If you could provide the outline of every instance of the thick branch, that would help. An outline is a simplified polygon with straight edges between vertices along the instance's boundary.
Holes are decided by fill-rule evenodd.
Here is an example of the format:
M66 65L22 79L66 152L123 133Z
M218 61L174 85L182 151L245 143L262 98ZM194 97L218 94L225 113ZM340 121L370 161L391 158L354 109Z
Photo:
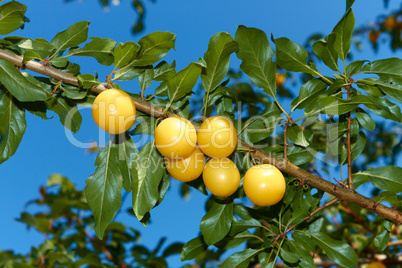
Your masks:
M262 163L270 164L275 166L283 172L295 177L315 188L319 189L335 196L341 200L351 202L376 213L381 216L397 223L402 224L402 214L398 211L382 205L371 199L349 190L338 186L306 171L289 162L264 152L241 141L240 140L240 145L244 148L254 152L254 158L257 159ZM78 79L72 75L63 72L51 67L46 66L34 61L30 61L22 65L22 57L0 49L0 58L8 60L18 67L25 67L25 68L43 75L62 81L67 84L78 86ZM133 100L138 110L156 117L164 117L163 110L159 107L154 106L148 102L133 98ZM100 85L92 88L91 91L98 93L106 89L103 85ZM195 124L196 128L199 125Z

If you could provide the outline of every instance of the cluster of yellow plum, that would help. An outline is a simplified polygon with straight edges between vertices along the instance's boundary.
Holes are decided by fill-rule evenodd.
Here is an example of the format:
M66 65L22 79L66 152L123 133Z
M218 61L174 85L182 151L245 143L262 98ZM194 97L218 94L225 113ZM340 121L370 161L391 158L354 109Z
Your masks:
M201 125L197 131L192 123L186 119L174 116L165 119L160 122L155 131L155 144L157 149L165 158L166 168L172 177L183 182L188 182L196 179L202 174L204 183L207 189L213 194L220 197L227 197L233 194L239 187L241 180L240 172L234 162L228 158L235 150L238 142L236 129L230 120L221 116L208 117ZM136 113L134 102L128 94L121 90L115 89L108 89L99 94L95 99L92 108L92 114L95 122L102 129L112 134L124 133L133 125ZM261 206L269 206L275 204L281 200L285 192L286 185L283 175L276 167L266 164L252 166L246 173L243 179L243 186L246 196L255 204ZM205 165L205 155L211 158Z
M155 133L155 144L160 153L165 156L165 161L166 167L171 176L176 179L183 182L188 182L196 179L202 174L203 180L206 187L212 194L221 197L227 197L231 195L238 189L241 179L240 173L234 162L227 157L233 153L237 146L237 133L235 128L231 121L224 117L220 116L214 116L206 119L197 131L189 120L179 117L170 117L162 121L157 127ZM271 165L265 164L263 165L256 165L249 169L246 173L243 180L243 186L246 196L255 204L261 206L267 206L275 204L281 200L285 192L286 184L282 173L275 167ZM205 165L205 155L211 158Z

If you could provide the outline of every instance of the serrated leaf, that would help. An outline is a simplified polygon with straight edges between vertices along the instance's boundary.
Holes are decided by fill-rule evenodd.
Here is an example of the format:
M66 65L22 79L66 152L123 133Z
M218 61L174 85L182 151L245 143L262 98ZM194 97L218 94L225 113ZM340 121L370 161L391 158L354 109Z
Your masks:
M255 249L246 249L246 250L239 252L236 253L232 255L222 263L221 268L247 268L252 258L262 251L262 249L257 250Z
M114 64L115 68L120 68L126 65L127 65L133 60L140 48L140 45L137 44L131 41L124 43L119 43L117 46L114 51Z
M355 20L354 15L352 10L350 9L346 14L338 23L333 30L333 33L337 34L334 43L335 50L336 50L339 58L344 62L346 58L351 46L353 29L354 29Z
M41 87L31 83L22 75L12 63L4 59L0 59L0 81L14 97L20 101L43 101L48 99L51 95L45 89Z
M332 33L323 39L316 41L312 46L313 51L317 56L319 58L330 68L335 71L339 72L338 63L338 56L336 51L334 47L334 43L336 38L336 33Z
M288 71L297 72L302 72L310 74L314 76L317 76L321 74L317 69L313 63L307 64L307 60L308 54L306 50L301 46L295 42L292 41L287 38L283 37L284 38L279 38L275 39L277 59L277 64L282 68Z
M202 65L197 63L193 62L188 66L181 70L171 77L167 82L169 100L172 102L183 97L190 92L191 92L197 81L201 73Z
M355 252L352 247L344 242L333 239L324 233L316 233L312 233L310 234L315 243L326 252L327 256L333 261L339 265L345 267L351 267L349 268L357 267L358 261L357 256Z
M201 220L200 229L203 234L204 240L208 245L212 245L221 240L229 233L233 218L233 202L229 199L225 199L227 200L221 201L215 200L212 205L211 209L207 213Z
M12 2L6 3L0 6L0 35L5 35L10 33L16 30L21 27L24 23L24 15L27 8L27 6L14 1Z
M140 66L144 66L151 65L160 60L167 55L170 50L175 48L176 35L169 32L162 32L158 31L147 35L141 39L140 39L138 43L141 47L136 58L132 63L133 65Z
M26 129L25 111L19 107L9 92L3 92L5 94L0 94L0 164L10 158L16 151L21 141ZM0 93L2 93L2 89L0 89Z
M108 225L112 220L121 206L122 191L123 181L119 160L119 153L118 146L115 146L110 142L108 147L105 147L99 154L94 164L98 166L94 174L89 177L86 181L85 195L89 206L95 218L96 223L94 228L99 239L103 239L104 233Z
M82 118L79 112L77 105L68 99L61 96L53 97L46 101L46 105L47 109L55 112L59 117L61 123L68 129L75 133L79 130L82 122Z
M112 64L114 60L113 50L116 45L115 41L108 38L104 38L92 37L92 41L86 44L83 48L79 48L75 49L69 51L69 55L77 56L81 56L92 57L96 59L98 63L108 66Z
M189 260L193 259L197 257L208 248L208 246L204 241L202 235L198 237L193 239L186 243L183 247L181 255L181 261Z
M221 82L225 77L229 70L230 60L230 55L238 50L238 45L236 42L228 33L221 32L212 36L209 42L208 51L204 53L204 59L206 63L206 67L201 76L201 79L203 87L207 92L212 92Z
M57 55L60 51L66 50L68 48L77 46L82 43L86 41L88 37L88 30L89 22L87 21L82 21L76 23L72 25L64 31L60 32L54 37L50 43L52 45L57 48L57 49L50 58L52 58Z
M153 208L159 199L159 194L158 187L162 179L164 171L162 158L158 153L155 147L154 142L150 142L143 147L140 152L136 155L135 159L132 163L131 173L132 181L132 198L133 210L135 214L140 221L144 218L145 214Z
M240 66L241 70L245 72L256 86L264 89L264 92L271 96L275 96L276 92L275 73L276 75L276 64L271 60L274 53L268 41L266 34L261 30L254 28L248 28L244 26L239 26L236 32L235 39L239 46L237 57L243 62Z
M369 169L365 171L361 171L354 174L353 177L355 179L361 179L365 180L370 179L374 186L384 191L390 191L396 193L402 192L402 183L400 179L400 174L402 174L402 168L394 166L383 166L385 167L373 168Z

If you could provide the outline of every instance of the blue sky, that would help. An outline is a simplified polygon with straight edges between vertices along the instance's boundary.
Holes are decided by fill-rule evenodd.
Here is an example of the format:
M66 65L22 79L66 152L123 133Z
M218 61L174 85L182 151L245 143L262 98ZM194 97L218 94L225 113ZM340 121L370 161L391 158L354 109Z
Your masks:
M176 34L176 51L172 51L165 59L169 62L176 58L178 70L201 57L207 49L209 38L217 32L224 31L234 36L238 25L261 28L269 36L272 32L275 37L285 36L301 44L305 41L306 37L314 32L329 33L344 13L345 1L291 0L282 1L264 0L242 1L238 0L200 1L191 0L146 2L147 11L145 32L137 36L130 35L130 29L136 17L129 1L125 0L118 6L113 6L106 12L97 1L88 1L65 3L61 0L39 0L33 1L23 0L19 2L29 5L26 15L31 19L23 31L19 30L13 34L34 38L42 37L51 40L54 35L78 21L87 20L91 22L89 29L89 37L94 36L113 39L118 42L137 41L146 34L156 31L169 31ZM96 155L88 155L85 149L75 147L67 140L64 127L60 124L56 114L53 119L44 121L27 113L27 130L16 154L0 166L0 206L2 216L0 222L0 250L13 249L22 253L27 252L32 245L38 245L45 237L32 230L27 232L23 225L15 221L23 209L26 202L39 196L39 186L45 184L47 178L53 173L59 173L69 178L80 189L84 188L86 179L95 171L94 163ZM193 190L189 200L180 199L178 183L172 180L171 187L162 204L152 211L152 223L145 228L133 218L120 214L119 219L139 230L142 235L142 243L152 248L156 245L160 236L167 236L169 243L177 241L188 241L198 235L200 221L205 212L204 205L206 197ZM382 0L357 0L354 9L357 26L371 21L379 14L399 8L400 1L391 0L388 10L384 10ZM82 110L83 121L81 129L76 135L77 139L84 142L97 141L99 137L98 129L92 119L90 108ZM102 78L111 71L112 67L105 67L98 64L93 59L73 58L72 60L83 64L80 72L94 74L97 70ZM380 53L376 54L364 42L365 50L355 54L357 58L374 60L379 58L399 56L391 53L386 45L380 48ZM138 82L134 81L119 84L126 90L135 93L139 91ZM171 260L172 268L177 266L178 257ZM238 69L238 62L233 56L233 67ZM127 198L125 207L129 207L131 198Z

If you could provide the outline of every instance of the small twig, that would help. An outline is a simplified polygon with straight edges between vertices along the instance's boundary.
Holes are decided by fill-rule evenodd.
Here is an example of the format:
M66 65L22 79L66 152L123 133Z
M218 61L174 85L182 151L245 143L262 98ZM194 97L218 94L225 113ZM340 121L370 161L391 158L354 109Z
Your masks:
M287 152L288 145L287 136L287 131L288 127L291 123L288 121L286 121L284 129L284 148L283 157L285 161L288 161Z
M347 202L342 201L341 203L344 208L344 211L353 217L356 221L360 223L365 230L375 235L376 235L376 232L375 232L368 227L364 222L362 218L355 213L346 203Z
M348 183L349 189L353 190L354 189L353 185L352 174L352 158L351 139L351 125L353 118L352 120L351 114L349 111L347 114L348 119L347 124L347 138L346 143L347 147L347 151L348 171ZM349 101L350 97L350 86L346 86L347 94L347 98Z
M312 212L311 211L310 215L305 218L302 222L306 221L309 222L312 216L325 209L335 203L339 201L340 199L336 197L325 204L319 207ZM284 237L288 234L286 233L288 233L296 228L298 224L294 224L281 234L280 234L274 239L273 244L275 244L278 240L279 238Z
M395 246L402 245L402 240L398 240L396 241L392 241L387 244L387 247Z

